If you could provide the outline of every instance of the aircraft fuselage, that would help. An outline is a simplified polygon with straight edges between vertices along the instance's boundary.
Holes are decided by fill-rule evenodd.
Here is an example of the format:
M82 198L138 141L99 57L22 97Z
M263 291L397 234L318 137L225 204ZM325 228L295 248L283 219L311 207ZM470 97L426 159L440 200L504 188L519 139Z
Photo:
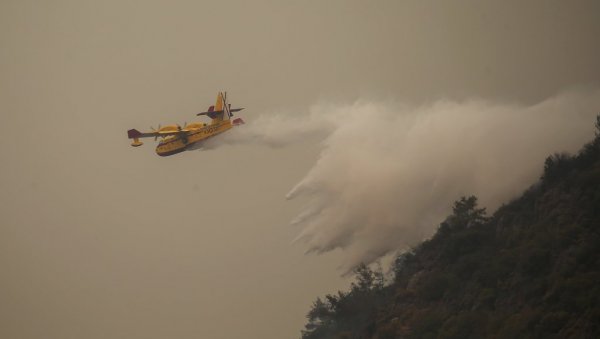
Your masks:
M223 120L221 121L216 121L203 127L189 131L184 131L180 134L167 137L162 140L161 141L156 148L156 153L160 156L168 156L182 152L192 145L205 140L211 137L226 131L233 127L233 126L230 120Z

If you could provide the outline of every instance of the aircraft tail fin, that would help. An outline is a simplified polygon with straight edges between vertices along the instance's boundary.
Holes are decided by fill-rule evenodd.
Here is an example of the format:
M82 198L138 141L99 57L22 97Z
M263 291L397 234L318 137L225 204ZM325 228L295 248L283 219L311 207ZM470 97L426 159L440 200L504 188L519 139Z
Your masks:
M224 96L222 92L219 92L217 96L216 102L215 105L211 105L206 112L197 113L196 115L198 116L202 115L206 115L210 117L212 119L223 120L225 111L224 110Z
M222 92L219 92L217 96L216 103L214 107L214 110L218 112L223 111L224 105L223 106L224 101L224 97Z
M211 119L216 120L228 120L232 117L234 112L239 112L245 108L231 108L231 105L227 103L227 96L226 92L218 92L217 99L215 105L209 106L208 110L204 112L199 113L195 114L198 116L203 115L208 115Z

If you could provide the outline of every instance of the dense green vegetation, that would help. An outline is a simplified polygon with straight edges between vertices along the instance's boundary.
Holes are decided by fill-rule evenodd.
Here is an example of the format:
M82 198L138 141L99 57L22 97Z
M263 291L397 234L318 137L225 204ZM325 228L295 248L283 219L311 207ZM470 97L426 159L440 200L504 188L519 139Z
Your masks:
M477 207L477 197L464 197L454 203L453 213L439 227L435 235L411 251L398 256L395 261L393 282L385 285L382 271L362 265L355 270L356 278L349 291L316 300L307 316L308 322L302 333L302 339L330 338L600 338L600 114L596 120L597 134L577 155L555 154L546 159L542 179L516 199L498 209L490 218L484 209Z

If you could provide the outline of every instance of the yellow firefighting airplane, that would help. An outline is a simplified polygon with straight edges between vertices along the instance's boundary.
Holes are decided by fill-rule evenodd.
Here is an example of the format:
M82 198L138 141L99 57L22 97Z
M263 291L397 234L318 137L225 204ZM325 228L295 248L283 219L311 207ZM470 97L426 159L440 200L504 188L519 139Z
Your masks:
M184 151L192 145L207 139L228 130L234 126L245 124L241 118L232 119L233 113L240 111L244 108L238 108L232 109L227 102L227 97L226 92L219 92L217 98L215 106L210 106L206 112L198 113L197 116L206 115L212 119L209 124L203 123L195 123L185 124L184 128L178 125L171 125L160 127L156 130L152 127L152 132L146 132L142 133L135 129L128 130L128 138L133 140L131 146L137 147L143 144L139 139L147 137L162 138L156 148L156 153L161 156L169 156Z

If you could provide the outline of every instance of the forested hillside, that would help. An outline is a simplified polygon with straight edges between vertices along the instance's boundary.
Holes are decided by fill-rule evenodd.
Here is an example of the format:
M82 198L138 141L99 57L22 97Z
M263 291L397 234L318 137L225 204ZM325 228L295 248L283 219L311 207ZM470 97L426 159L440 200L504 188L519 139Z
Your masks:
M477 197L464 197L454 203L453 212L439 227L434 236L411 251L396 257L393 269L395 275L391 283L386 283L381 272L362 265L355 270L356 278L349 291L343 291L316 300L307 316L308 322L301 334L304 339L325 338L600 338L600 116L597 116L596 137L576 155L554 154L545 160L543 177L516 199L504 205L488 217L484 208L477 207Z

